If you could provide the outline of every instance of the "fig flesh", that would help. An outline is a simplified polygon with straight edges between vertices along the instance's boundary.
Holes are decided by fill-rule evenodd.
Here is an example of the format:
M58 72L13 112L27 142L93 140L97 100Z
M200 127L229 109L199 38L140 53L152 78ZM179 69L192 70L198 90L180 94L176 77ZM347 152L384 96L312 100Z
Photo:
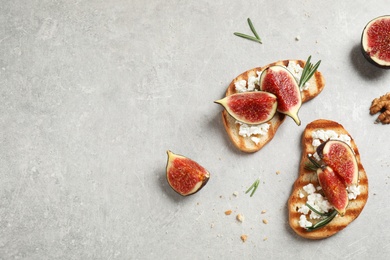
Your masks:
M340 176L345 182L347 186L354 184L356 185L358 182L358 166L355 154L349 145L342 141L336 140L330 140L320 145L317 149L317 153L324 163L328 166L332 168L334 172Z
M166 168L166 177L168 182L172 189L181 195L185 196L193 194L197 192L202 188L203 188L208 181L210 176L209 172L203 167L196 162L184 156L176 154L168 150L167 152L168 156L168 160Z
M262 73L260 77L260 90L272 93L277 96L277 111L287 115L291 117L295 121L297 125L300 125L300 120L298 116L298 112L302 104L301 95L298 83L291 72L282 66L277 65L266 68Z
M329 166L325 166L325 167L317 169L317 176L321 187L324 194L330 203L341 216L344 215L349 201L345 183L344 182L339 175L336 174Z
M362 34L361 43L362 50L363 54L368 61L377 66L383 68L390 69L390 15L378 17L370 21L365 27Z
M257 91L253 92L246 92L233 94L226 97L220 100L215 101L215 103L221 104L232 117L241 122L247 124L261 124L266 122L272 119L276 112L277 106L277 97L271 93L266 92L262 91Z

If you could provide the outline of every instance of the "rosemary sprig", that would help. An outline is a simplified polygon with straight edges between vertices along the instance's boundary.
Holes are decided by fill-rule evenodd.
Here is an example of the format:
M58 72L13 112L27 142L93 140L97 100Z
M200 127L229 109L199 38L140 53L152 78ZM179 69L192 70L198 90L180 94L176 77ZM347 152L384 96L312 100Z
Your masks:
M251 194L250 195L251 198L257 189L260 182L260 178L259 178L257 179L256 179L254 183L249 187L245 193L247 194L248 192L252 190Z
M321 60L317 62L314 66L310 63L311 59L311 56L309 56L303 69L301 77L299 82L299 86L300 88L304 86L309 79L313 76L315 72L318 68L321 62Z
M331 212L329 216L328 216L322 220L313 225L313 226L305 228L309 231L313 231L315 230L323 227L332 221L333 219L333 218L339 213L335 210Z
M258 42L262 44L261 38L260 38L255 29L249 17L247 20L250 28L253 33L255 36L255 37L245 34L237 32L234 32L234 35L247 39Z

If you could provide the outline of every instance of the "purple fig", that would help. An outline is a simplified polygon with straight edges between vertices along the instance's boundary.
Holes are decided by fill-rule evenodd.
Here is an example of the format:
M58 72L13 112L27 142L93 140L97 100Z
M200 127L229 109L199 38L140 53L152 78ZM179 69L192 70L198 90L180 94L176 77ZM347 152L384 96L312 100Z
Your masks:
M276 95L278 104L277 107L277 111L287 115L291 117L295 121L297 125L300 125L300 120L298 116L298 112L300 108L302 103L300 90L299 86L292 73L282 66L277 65L269 67L263 71L260 77L260 87L262 91L270 92Z
M276 112L277 104L277 100L276 96L271 93L266 92L262 91L256 91L254 92L250 92L238 93L230 95L220 100L215 101L216 103L221 104L232 117L241 122L247 124L259 124L264 123L272 119Z
M373 64L381 68L390 69L390 15L378 17L370 21L365 27L362 34L361 43L362 51L366 59Z
M175 154L171 151L167 151L168 156L168 160L166 168L166 174L167 180L172 189L181 195L185 196L193 194L197 192L202 188L203 188L208 181L210 176L209 172L203 167L196 162L184 156Z

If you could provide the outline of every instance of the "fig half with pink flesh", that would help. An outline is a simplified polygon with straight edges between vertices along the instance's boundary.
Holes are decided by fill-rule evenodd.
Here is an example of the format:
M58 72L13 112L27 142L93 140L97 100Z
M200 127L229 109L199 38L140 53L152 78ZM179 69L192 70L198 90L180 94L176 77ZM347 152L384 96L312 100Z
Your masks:
M354 153L350 146L346 143L342 141L336 140L330 140L320 145L317 149L317 153L325 164L333 169L333 171L341 177L345 181L346 185L357 184L358 182L358 164Z
M344 182L339 175L334 172L329 166L317 169L317 176L323 192L329 202L335 209L340 215L344 216L349 201L345 183Z
M362 51L366 59L373 64L379 67L383 68L390 69L390 14L385 16L377 17L369 22L365 27L362 34L361 43Z
M295 121L298 126L301 122L298 116L298 112L302 104L301 95L298 83L291 72L282 66L276 65L266 68L262 73L260 77L260 90L272 93L277 97L277 111L287 115L291 117Z
M254 92L246 92L233 94L214 102L223 106L230 115L237 120L243 123L248 124L261 124L266 122L272 119L276 112L277 104L277 97L270 93L262 91L256 91Z
M203 167L196 162L184 156L176 154L168 150L167 152L168 156L168 160L166 168L166 174L167 180L172 189L181 195L184 196L190 195L195 193L202 189L208 181L210 176L209 172Z

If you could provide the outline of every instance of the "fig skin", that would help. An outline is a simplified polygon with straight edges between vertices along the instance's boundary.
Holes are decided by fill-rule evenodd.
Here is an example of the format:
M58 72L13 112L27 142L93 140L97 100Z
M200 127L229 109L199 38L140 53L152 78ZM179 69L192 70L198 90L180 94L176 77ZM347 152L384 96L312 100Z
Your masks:
M263 71L260 77L260 90L272 93L277 96L277 100L278 104L277 111L287 115L293 119L297 125L301 125L301 121L298 116L298 112L301 107L302 103L302 99L301 94L298 83L295 79L292 73L284 67L279 65L275 65L267 68ZM278 81L277 79L278 73L283 73L287 76L288 82L284 82L283 79ZM291 85L288 89L284 83L291 84ZM274 76L271 74L275 74L274 78L271 78ZM292 97L296 100L291 100ZM270 76L267 75L270 74Z
M252 125L256 125L261 124L267 122L272 119L276 112L277 108L277 98L274 94L262 91L257 91L251 92L238 93L227 96L225 98L215 101L215 103L222 105L225 109L232 117L241 122L247 124ZM240 111L236 111L239 109Z
M167 152L168 158L166 168L166 175L167 181L170 186L174 191L183 196L188 196L196 193L202 189L207 183L210 177L210 173L202 166L196 162L189 158L181 155L176 154L168 150Z
M380 68L385 69L390 69L390 15L386 15L378 17L377 17L368 22L364 28L362 33L361 40L361 50L363 54L364 57L372 64ZM384 21L388 24L386 24L388 32L383 32L384 35L380 35L381 37L385 39L384 42L384 48L387 48L386 52L384 55L388 57L387 60L384 60L379 57L375 57L378 55L378 52L370 54L370 47L368 46L368 42L369 38L368 33L372 25L376 23L383 21ZM377 31L375 34L378 35Z
M339 175L334 172L329 166L317 169L317 176L321 187L324 194L328 200L330 204L334 207L341 216L345 214L349 201L345 183L344 182Z
M334 172L340 176L344 181L346 185L358 184L358 176L359 172L356 157L353 151L349 145L344 142L337 140L328 140L317 147L317 153L324 163L328 166L332 168Z

